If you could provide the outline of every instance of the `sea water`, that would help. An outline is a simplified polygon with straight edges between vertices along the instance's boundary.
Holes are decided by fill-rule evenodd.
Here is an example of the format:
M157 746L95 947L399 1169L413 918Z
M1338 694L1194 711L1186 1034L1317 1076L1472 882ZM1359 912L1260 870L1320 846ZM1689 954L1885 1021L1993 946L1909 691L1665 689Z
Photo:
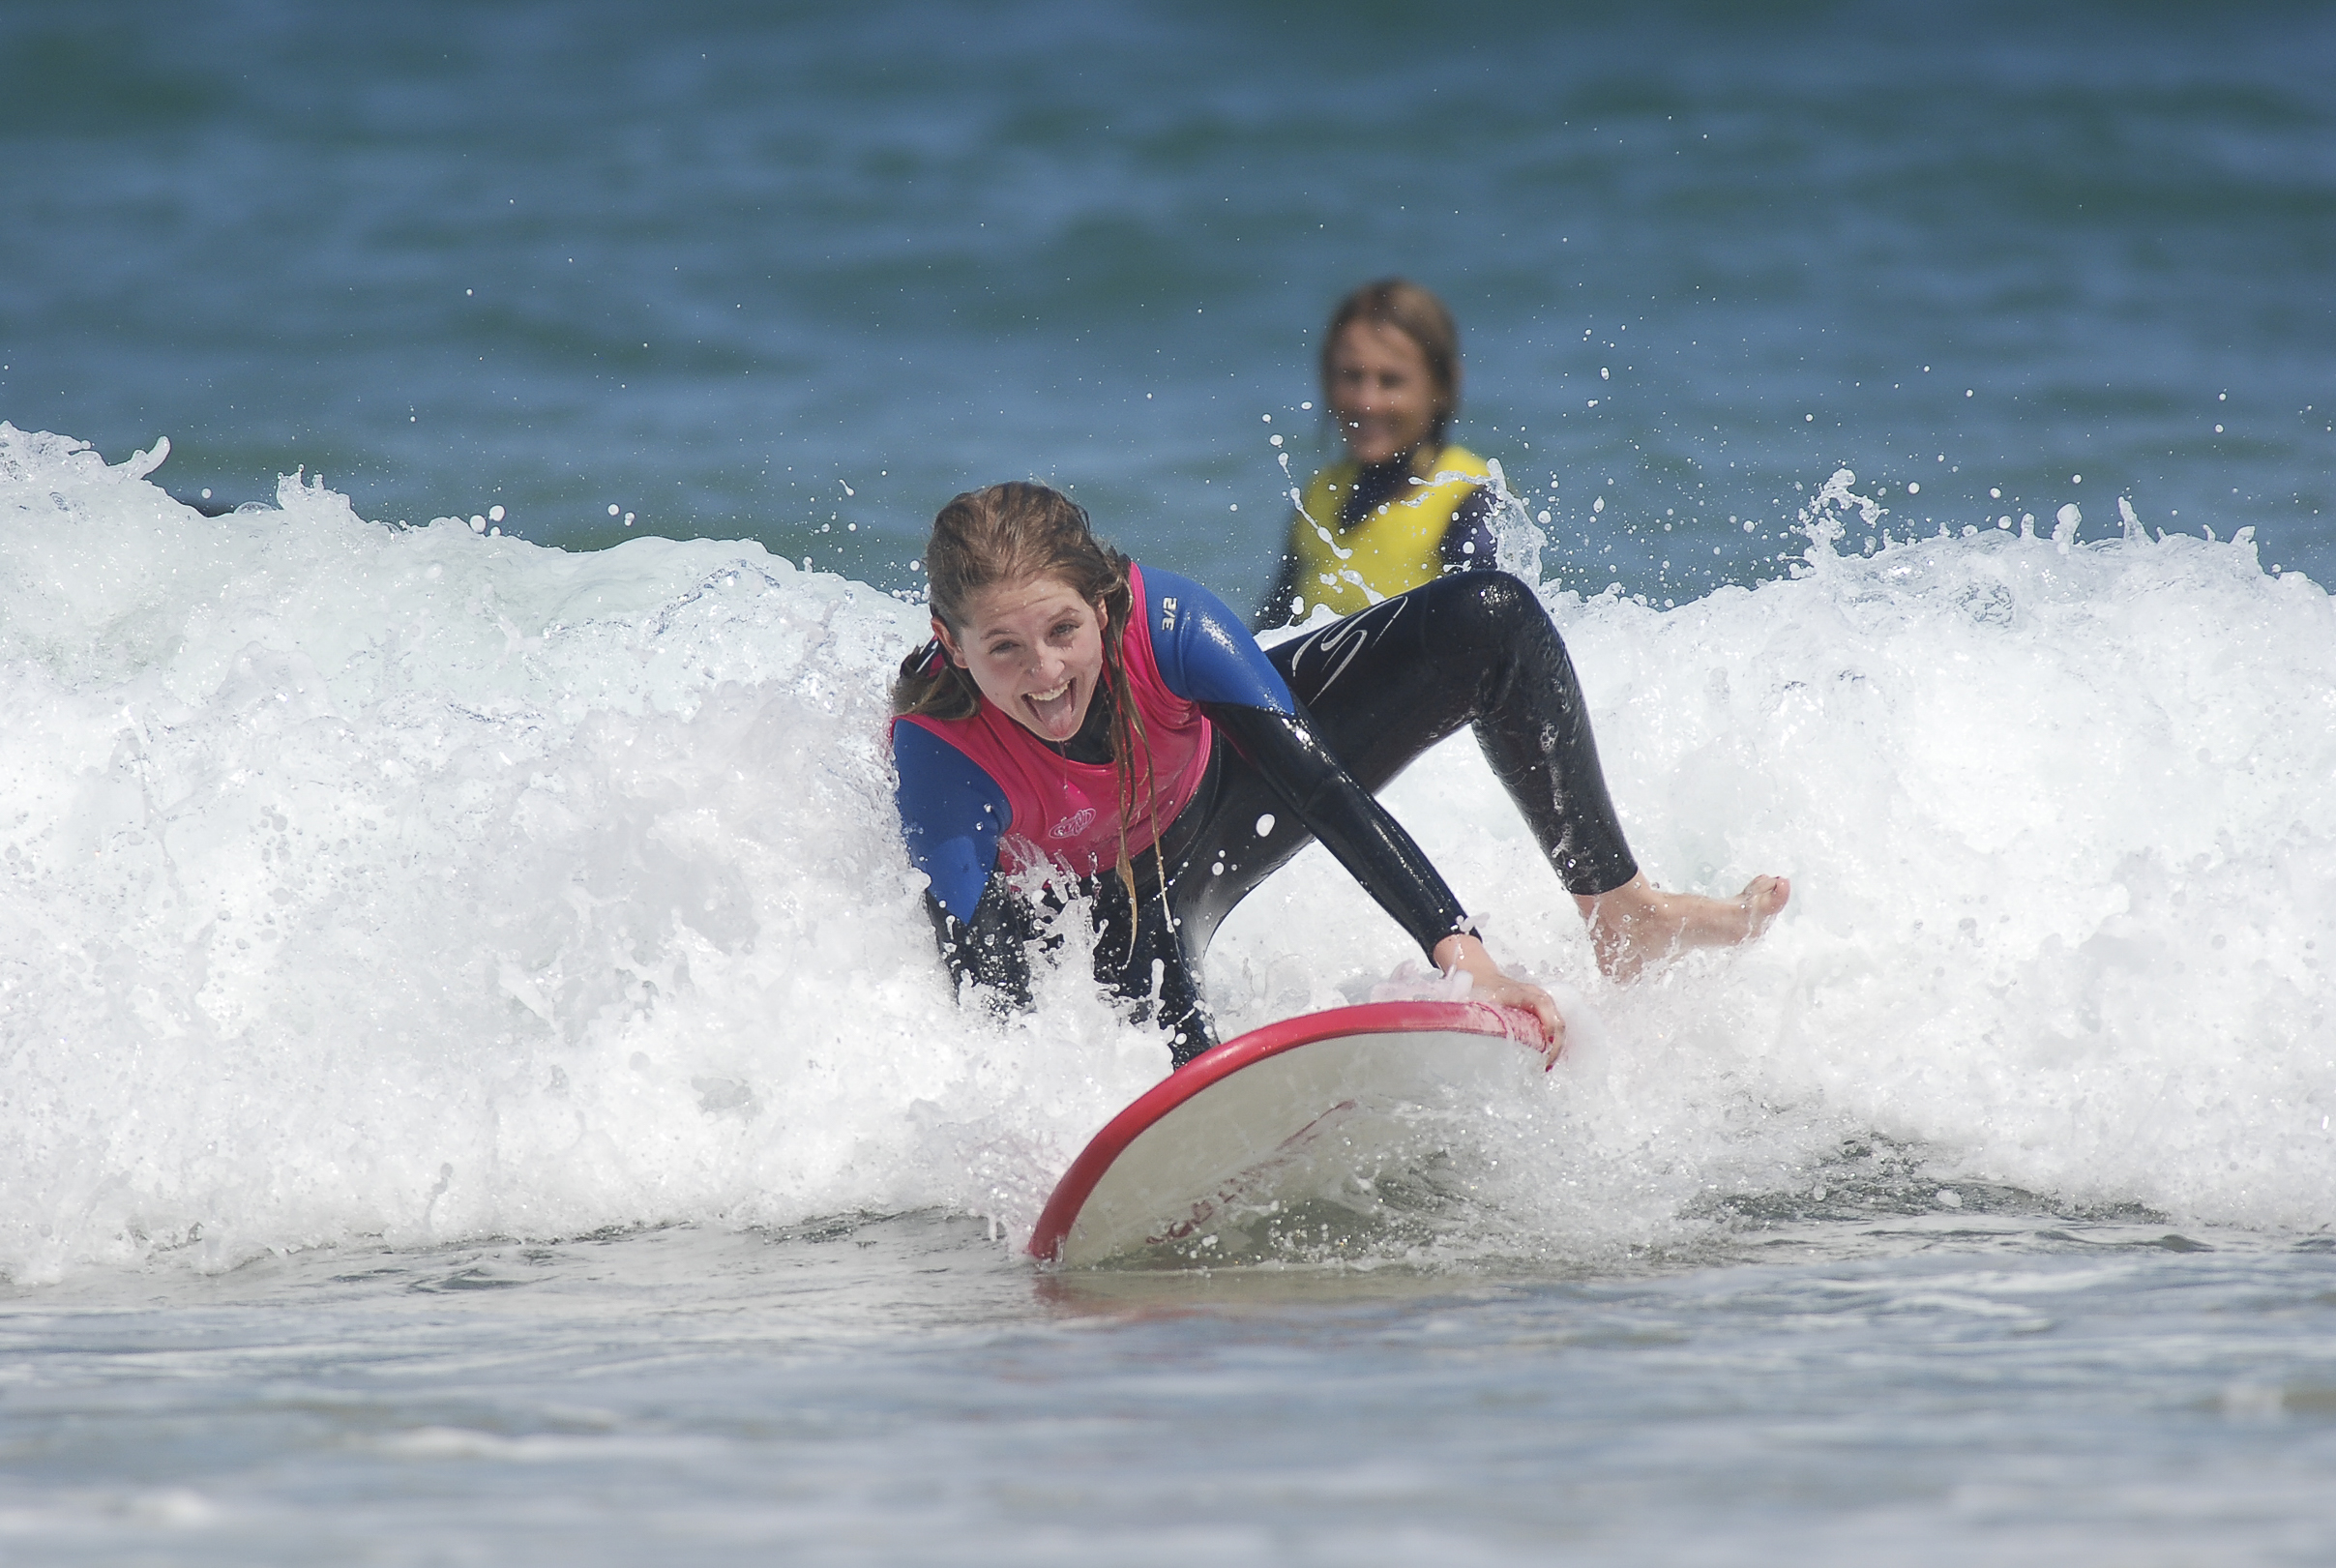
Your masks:
M881 677L921 634L917 607L744 545L645 539L579 555L442 520L400 530L295 477L268 504L204 519L145 477L157 459L0 427L8 708L6 1004L7 1490L0 1526L51 1556L425 1561L517 1554L626 1561L653 1540L867 1560L1071 1554L1382 1560L1617 1546L1755 1561L1789 1538L1838 1553L1991 1550L2184 1560L2321 1541L2336 1369L2326 1221L2336 1182L2336 1047L2324 970L2336 928L2336 606L2315 582L2263 570L2253 545L2118 526L1900 535L1847 471L1820 486L1791 575L1674 607L1544 589L1578 662L1633 844L1661 883L1721 893L1766 868L1795 876L1795 904L1761 943L1615 988L1465 738L1434 752L1388 793L1505 953L1567 998L1571 1050L1434 1172L1387 1173L1181 1273L1050 1275L1015 1252L1070 1155L1164 1067L1158 1036L1108 1008L1072 963L1013 1021L961 1008L941 980L888 802ZM1224 928L1208 974L1227 1030L1432 982L1328 857L1311 850Z
M2321 9L1824 7L1773 16L1501 7L1450 17L1231 10L669 7L11 7L0 43L0 1558L40 1562L1039 1561L2321 1562L2336 1541L2336 668L2329 501L2330 31ZM1469 372L1459 435L1503 464L1503 557L1536 583L1576 658L1632 846L1661 884L1719 894L1779 871L1795 899L1762 942L1614 988L1464 738L1387 792L1503 956L1564 1000L1568 1058L1424 1161L1235 1228L1172 1267L1052 1273L1017 1250L1057 1172L1166 1058L1069 963L1016 1021L961 1009L944 987L890 809L881 686L925 626L912 560L933 507L961 486L1030 474L1074 487L1118 542L1251 603L1292 486L1325 457L1310 336L1338 289L1392 269L1422 276L1459 310ZM1331 860L1309 850L1224 928L1206 977L1227 1029L1437 984Z
M1437 289L1459 317L1465 370L1458 435L1552 514L1552 555L1580 586L1680 599L1775 575L1800 494L1841 464L1894 489L1910 518L1962 522L2134 496L2160 525L2256 527L2267 561L2336 581L2336 416L2326 372L2336 250L2336 16L2324 7L1862 1L1787 8L1489 4L1467 8L1027 3L984 10L912 3L777 8L751 0L673 0L651 20L607 0L316 9L283 0L76 6L26 2L0 16L0 416L124 452L173 439L172 492L220 504L272 499L275 476L304 467L384 521L484 514L537 542L602 546L639 532L742 539L883 587L911 587L924 527L948 494L1008 476L1070 485L1114 535L1250 606L1268 579L1286 507L1276 456L1327 460L1314 339L1337 295L1368 278L1405 272Z

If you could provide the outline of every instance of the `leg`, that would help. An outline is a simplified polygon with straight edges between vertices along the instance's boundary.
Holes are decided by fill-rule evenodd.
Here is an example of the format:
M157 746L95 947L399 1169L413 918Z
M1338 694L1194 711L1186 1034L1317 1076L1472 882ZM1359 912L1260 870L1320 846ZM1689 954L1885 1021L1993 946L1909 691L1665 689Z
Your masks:
M1465 725L1474 725L1481 749L1570 893L1594 896L1628 883L1638 871L1606 789L1586 708L1563 644L1532 592L1508 573L1479 572L1445 577L1271 652L1324 740L1364 786L1375 793L1426 750Z
M1270 656L1306 710L1309 726L1357 783L1375 794L1425 750L1471 722L1495 768L1571 889L1595 895L1628 883L1637 872L1605 791L1583 704L1561 643L1531 593L1511 576L1478 573L1440 580L1273 650ZM1204 786L1163 838L1171 929L1189 973L1197 973L1214 931L1234 905L1307 843L1311 835L1261 774L1221 737Z
M1507 573L1478 572L1447 577L1269 651L1322 741L1365 788L1375 793L1431 747L1466 724L1588 923L1601 970L1616 979L1631 979L1648 962L1684 947L1736 943L1759 934L1789 895L1784 878L1759 877L1734 900L1660 893L1639 873L1606 789L1585 705L1563 643L1532 592ZM1123 994L1148 994L1156 982L1137 948L1182 959L1158 971L1164 1027L1189 1017L1193 1054L1215 1040L1194 979L1214 931L1234 905L1307 843L1310 836L1262 777L1220 739L1204 787L1163 837L1167 903L1156 920L1157 892L1146 894L1138 926L1157 926L1146 943L1124 938Z
M1591 931L1593 947L1602 971L1619 982L1633 979L1649 964L1689 947L1739 945L1759 936L1789 899L1789 879L1773 875L1757 876L1734 899L1723 900L1659 891L1641 874L1601 896L1576 896L1575 902Z
M1589 924L1600 969L1620 981L1682 948L1741 943L1760 934L1790 895L1786 879L1760 876L1729 901L1659 892L1639 873L1606 789L1586 709L1569 657L1542 606L1523 582L1504 573L1479 572L1449 576L1271 651L1327 743L1366 787L1377 792L1424 750L1469 723L1488 760Z

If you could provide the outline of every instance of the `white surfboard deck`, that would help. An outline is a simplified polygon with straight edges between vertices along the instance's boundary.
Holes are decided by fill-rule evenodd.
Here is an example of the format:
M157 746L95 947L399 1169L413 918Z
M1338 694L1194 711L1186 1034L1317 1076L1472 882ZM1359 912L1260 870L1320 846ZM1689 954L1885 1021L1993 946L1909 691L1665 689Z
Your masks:
M1303 1194L1308 1183L1338 1179L1374 1146L1398 1140L1422 1111L1436 1109L1463 1085L1511 1080L1540 1065L1541 1039L1536 1020L1476 1002L1393 1002L1343 1008L1284 1021L1225 1043L1163 1080L1106 1125L1063 1175L1034 1229L1027 1252L1074 1268L1179 1244L1203 1230L1230 1205Z

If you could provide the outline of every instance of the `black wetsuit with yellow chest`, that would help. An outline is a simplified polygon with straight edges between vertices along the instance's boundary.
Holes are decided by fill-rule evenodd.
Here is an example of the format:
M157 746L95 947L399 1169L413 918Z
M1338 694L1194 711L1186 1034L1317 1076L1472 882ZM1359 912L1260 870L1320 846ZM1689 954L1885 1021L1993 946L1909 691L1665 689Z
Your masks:
M1491 524L1495 507L1490 465L1458 444L1414 449L1387 461L1366 466L1347 459L1315 475L1291 519L1277 577L1257 617L1259 627L1286 625L1321 605L1346 615L1451 572L1493 568L1496 550Z

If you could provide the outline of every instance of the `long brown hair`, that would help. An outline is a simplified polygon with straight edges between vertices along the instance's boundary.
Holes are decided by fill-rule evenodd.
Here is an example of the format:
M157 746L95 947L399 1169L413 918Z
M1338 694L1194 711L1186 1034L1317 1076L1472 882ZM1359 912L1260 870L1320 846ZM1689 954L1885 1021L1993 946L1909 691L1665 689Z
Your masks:
M982 589L1056 578L1103 614L1104 673L1114 712L1109 736L1119 800L1119 873L1133 903L1136 892L1127 846L1127 818L1140 797L1150 814L1156 862L1160 859L1156 780L1142 719L1126 673L1124 647L1132 611L1129 559L1095 538L1087 512L1061 492L1035 483L1010 482L957 495L936 516L925 554L931 609L961 645L967 638L970 599ZM971 718L982 702L970 672L957 666L937 638L905 658L892 688L893 712L947 720Z
M1431 425L1430 439L1440 451L1450 422L1459 407L1462 373L1457 324L1443 303L1427 288L1397 276L1362 284L1337 303L1321 340L1319 357L1325 407L1330 403L1331 357L1344 329L1356 320L1393 328L1413 341L1423 353L1436 399L1436 410Z

